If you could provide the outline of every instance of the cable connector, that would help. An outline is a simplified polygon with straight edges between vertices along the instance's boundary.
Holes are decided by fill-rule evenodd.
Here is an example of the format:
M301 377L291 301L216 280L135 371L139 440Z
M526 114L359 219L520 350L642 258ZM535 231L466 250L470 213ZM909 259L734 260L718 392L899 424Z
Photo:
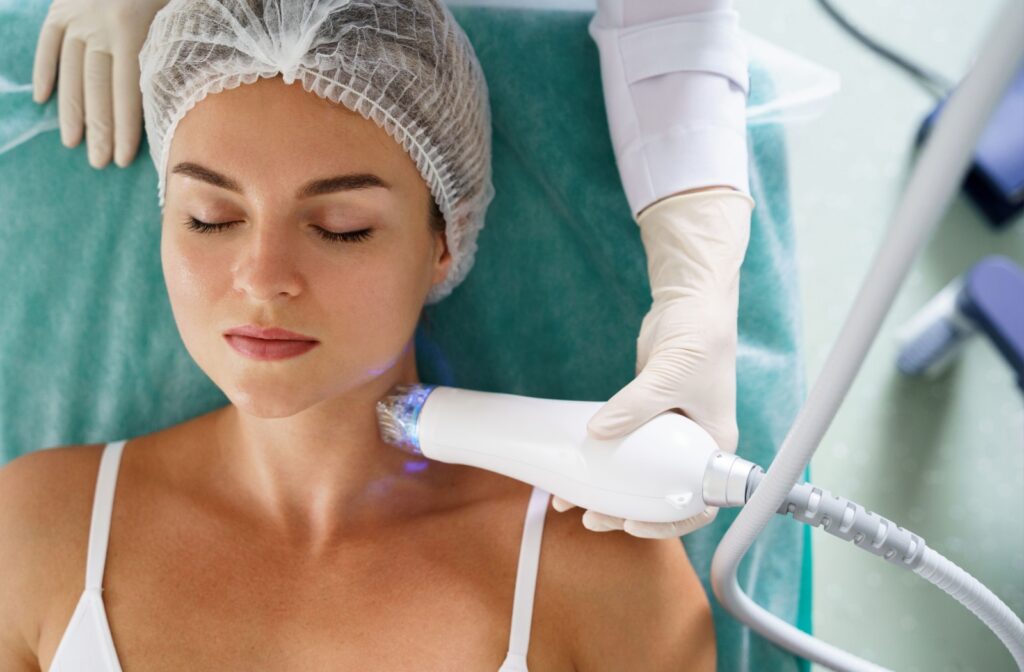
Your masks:
M718 507L740 507L747 501L747 494L749 478L753 469L760 469L757 465L730 453L715 451L708 460L703 483L702 496L706 504Z
M916 569L921 563L926 547L924 540L914 533L848 499L836 496L828 491L805 482L795 485L777 512L782 515L791 514L795 520L817 527L843 540L850 541L855 545L892 563L907 569ZM765 471L756 465L751 471L747 482L746 495L748 500L764 476Z

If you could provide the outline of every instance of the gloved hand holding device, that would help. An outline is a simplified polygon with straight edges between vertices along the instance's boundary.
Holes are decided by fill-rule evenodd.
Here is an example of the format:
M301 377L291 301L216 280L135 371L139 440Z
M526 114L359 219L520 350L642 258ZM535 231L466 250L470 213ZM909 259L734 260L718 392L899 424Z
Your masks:
M722 451L735 452L737 443L735 377L739 271L747 246L753 201L747 193L746 105L747 55L739 38L736 15L727 0L644 0L598 0L598 10L588 29L599 47L605 101L617 164L632 213L636 216L646 254L653 302L641 325L637 346L637 378L610 399L591 419L587 428L594 438L612 439L629 433L663 411L679 409L709 432ZM639 537L666 538L682 536L708 524L718 513L712 506L699 515L676 523L649 523L622 519L587 510L582 522L594 531L620 529ZM553 496L553 507L562 512L575 505Z
M104 168L113 158L120 167L127 167L135 157L140 142L142 123L139 54L154 16L169 0L54 0L42 27L37 44L33 72L33 99L38 103L45 103L51 95L56 77L58 92L58 114L62 144L73 148L81 142L84 124L90 166Z

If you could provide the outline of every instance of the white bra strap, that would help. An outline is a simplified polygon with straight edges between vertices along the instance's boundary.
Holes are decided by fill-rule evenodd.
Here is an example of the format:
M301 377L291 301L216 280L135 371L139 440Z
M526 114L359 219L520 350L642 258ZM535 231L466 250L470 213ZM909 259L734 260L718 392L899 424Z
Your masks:
M535 487L532 493L525 522L517 572L509 649L509 654L526 657L530 634L536 581L544 522L550 496L548 492Z
M122 451L127 439L107 444L102 453L95 490L89 536L86 575L86 589L101 587L105 564L108 543L114 493Z

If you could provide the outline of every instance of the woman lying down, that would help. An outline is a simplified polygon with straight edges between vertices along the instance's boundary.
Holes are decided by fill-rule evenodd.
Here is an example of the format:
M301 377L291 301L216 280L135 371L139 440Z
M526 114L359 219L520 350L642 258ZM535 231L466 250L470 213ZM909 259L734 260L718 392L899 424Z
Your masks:
M420 471L409 468L410 455L382 443L374 404L399 383L419 383L413 336L424 305L441 300L467 275L492 191L488 90L471 44L440 0L355 2L188 0L173 2L157 15L140 57L146 130L159 177L162 265L175 321L189 354L230 400L230 405L161 431L105 445L70 446L28 453L0 471L0 670L11 671L287 670L648 671L715 670L715 643L709 603L679 541L591 532L581 522L582 508L546 516L549 494L519 481L472 467L435 462Z

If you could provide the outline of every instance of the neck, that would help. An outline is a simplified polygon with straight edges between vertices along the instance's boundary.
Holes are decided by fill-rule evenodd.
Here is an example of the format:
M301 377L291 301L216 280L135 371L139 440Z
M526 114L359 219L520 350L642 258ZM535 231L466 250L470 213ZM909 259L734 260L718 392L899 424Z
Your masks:
M209 477L215 479L211 486L247 518L253 518L262 535L310 554L325 551L344 538L372 533L384 526L402 523L435 509L451 498L473 469L411 456L383 442L379 434L375 404L397 384L419 383L412 341L397 365L360 385L288 417L266 418L248 415L232 404L215 413L213 432L218 458Z

